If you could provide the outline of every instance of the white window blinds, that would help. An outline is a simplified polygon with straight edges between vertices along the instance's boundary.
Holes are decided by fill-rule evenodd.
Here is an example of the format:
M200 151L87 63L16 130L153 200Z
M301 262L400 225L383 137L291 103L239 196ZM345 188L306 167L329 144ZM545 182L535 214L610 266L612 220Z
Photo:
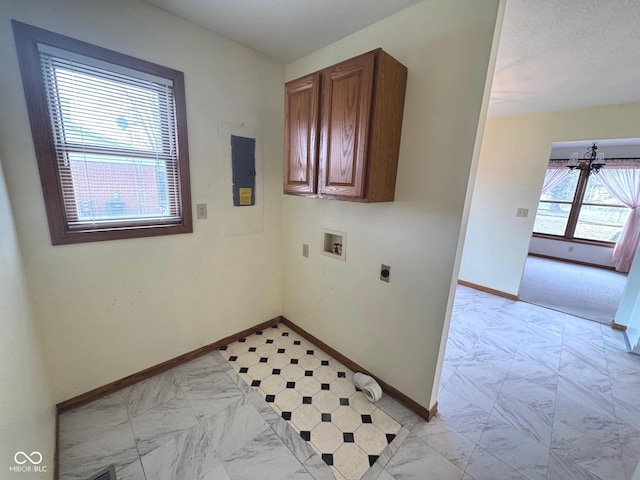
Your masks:
M171 80L40 44L38 48L55 148L57 168L68 228L82 230L97 227L154 226L181 222L180 188L178 162L178 147L173 84Z

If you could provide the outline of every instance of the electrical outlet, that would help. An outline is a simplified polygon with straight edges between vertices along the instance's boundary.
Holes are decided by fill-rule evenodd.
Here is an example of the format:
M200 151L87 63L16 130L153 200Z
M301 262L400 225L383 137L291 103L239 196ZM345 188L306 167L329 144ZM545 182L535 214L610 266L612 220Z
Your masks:
M307 244L303 244L302 253L303 257L309 257L309 245Z
M519 217L527 217L528 215L529 209L525 208L519 208L518 207L516 216Z
M198 204L196 205L197 215L197 219L207 219L207 204Z
M381 267L380 276L380 280L389 283L390 275L390 266L382 264Z

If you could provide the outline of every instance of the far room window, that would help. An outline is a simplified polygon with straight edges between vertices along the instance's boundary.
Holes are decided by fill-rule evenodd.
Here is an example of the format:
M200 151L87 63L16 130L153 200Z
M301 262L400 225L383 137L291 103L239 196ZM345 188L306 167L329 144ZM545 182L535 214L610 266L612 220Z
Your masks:
M571 171L556 185L547 192L541 195L534 227L534 234L539 234L559 237L571 240L582 240L597 243L616 243L629 216L631 210L611 194L598 179L598 174L576 169Z
M53 244L61 244L192 232L183 73L177 71L13 21L13 25L52 239Z

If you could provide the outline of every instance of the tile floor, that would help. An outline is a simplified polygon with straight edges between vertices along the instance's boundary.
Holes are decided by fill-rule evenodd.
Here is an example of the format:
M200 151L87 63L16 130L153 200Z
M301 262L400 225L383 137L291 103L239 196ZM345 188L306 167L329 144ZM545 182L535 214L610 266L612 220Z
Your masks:
M626 353L622 334L605 326L521 302L514 302L463 287L458 288L439 396L439 415L428 424L387 396L374 405L401 425L399 432L364 475L363 480L417 479L465 480L630 480L640 457L640 358ZM334 478L334 472L298 433L263 397L256 387L250 388L219 352L215 352L60 416L61 480L84 480L107 464L115 464L119 480L254 480L326 480Z
M273 326L220 349L223 356L246 383L258 391L268 404L298 432L333 470L336 479L359 480L378 459L385 448L394 441L402 426L367 399L353 384L353 372L284 325Z

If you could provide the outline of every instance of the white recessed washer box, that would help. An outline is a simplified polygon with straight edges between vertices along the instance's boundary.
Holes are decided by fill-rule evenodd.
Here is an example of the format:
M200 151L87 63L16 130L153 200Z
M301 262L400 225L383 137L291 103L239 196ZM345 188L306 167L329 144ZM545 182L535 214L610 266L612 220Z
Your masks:
M344 261L346 260L346 232L337 231L328 229L323 229L322 254L332 258Z

